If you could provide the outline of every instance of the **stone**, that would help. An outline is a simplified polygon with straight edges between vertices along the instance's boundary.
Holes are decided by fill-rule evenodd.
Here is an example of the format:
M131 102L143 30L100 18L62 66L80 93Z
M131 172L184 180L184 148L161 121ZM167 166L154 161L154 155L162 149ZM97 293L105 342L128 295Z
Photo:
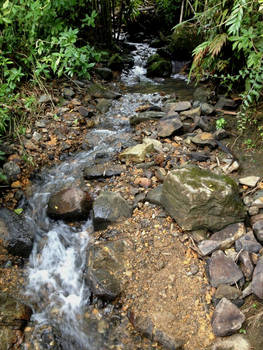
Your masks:
M199 146L210 146L211 148L215 148L217 145L216 141L214 139L213 134L205 132L202 133L197 135L193 137L191 137L191 141L195 144Z
M235 305L225 298L223 298L217 305L212 318L212 327L213 331L216 336L222 336L220 337L231 335L237 331L241 328L244 321L245 321L245 317L243 313Z
M155 151L160 151L162 150L162 146L160 142L160 141L149 138L145 138L142 144L138 144L138 145L127 148L126 150L119 155L120 160L123 161L128 160L136 163L140 163L144 161L147 154L151 153Z
M175 102L166 104L166 106L165 106L168 112L168 115L172 115L176 112L180 112L185 111L191 109L191 102L187 101L178 101L180 102Z
M8 182L11 182L17 180L18 175L21 173L20 167L13 161L9 161L9 162L4 163L3 168L3 173L6 177Z
M254 206L260 209L262 209L263 207L263 196L258 198L257 198L253 201L252 206Z
M253 227L253 232L254 232L256 237L259 242L263 242L263 220L258 220L260 221L255 222L252 227Z
M212 94L212 91L207 87L199 87L195 89L193 96L194 100L199 101L204 103L208 101L210 98Z
M158 126L158 136L161 137L168 137L173 135L176 133L177 133L182 130L183 126L183 124L180 119L178 115L176 116L171 116L165 117L160 119Z
M254 270L252 280L252 291L258 298L263 299L263 256L261 256L258 260L257 264Z
M63 91L63 96L68 99L70 99L74 97L75 93L71 88L64 88Z
M209 160L210 158L211 157L207 154L202 152L192 152L188 154L188 156L191 160L201 162L205 162Z
M163 168L158 167L155 171L155 175L158 180L162 182L163 182L167 174L165 169Z
M250 187L255 187L258 182L260 179L260 177L256 176L247 176L249 177L240 178L239 181L240 184L243 185Z
M40 96L38 102L39 103L46 103L51 101L52 100L50 95L48 95L44 94Z
M253 216L258 214L259 212L259 208L254 206L250 206L252 207L249 207L248 212L250 216Z
M213 134L214 139L220 141L228 137L229 135L225 129L221 128L220 128L216 130Z
M162 189L163 185L160 185L156 187L148 192L145 199L149 202L153 204L155 204L161 206L161 201Z
M244 223L236 223L227 226L221 230L218 231L214 233L210 236L210 239L216 241L221 241L221 242L232 237L240 231L242 232L242 235L245 235L246 231L246 227L245 227Z
M146 67L147 71L146 75L149 77L168 77L171 75L172 71L172 65L170 60L167 60L157 54L154 54L148 58Z
M146 136L143 140L143 144L144 144L148 147L146 148L150 150L152 149L157 152L162 152L163 148L162 150L162 143L159 141L155 139L147 137Z
M26 222L22 214L18 215L6 208L2 208L0 211L0 238L2 242L3 247L11 254L17 256L28 258L33 248L34 232L33 228Z
M238 107L238 103L234 100L227 98L223 96L220 96L218 101L217 102L215 106L215 109L229 109L233 110L237 108Z
M96 68L95 71L102 79L109 81L113 79L113 74L111 69L107 68Z
M78 111L81 115L81 116L85 118L90 117L94 115L94 111L91 109L86 108L82 106L79 106L77 110L78 110Z
M37 151L38 149L38 148L31 140L27 140L26 142L25 140L24 147L28 150L33 151Z
M225 174L231 174L233 172L238 170L239 168L240 167L238 162L236 161L233 162L223 167L222 170L223 170Z
M205 102L203 103L201 103L201 113L204 115L210 115L214 113L214 107L211 105Z
M87 87L87 94L91 96L91 97L98 98L115 99L119 99L122 95L119 93L105 87L101 84L97 83L90 83Z
M126 167L121 165L112 165L109 163L105 163L107 164L96 164L96 165L84 168L83 173L85 179L93 179L105 177L119 176L123 172L125 171Z
M241 291L236 288L225 284L220 284L222 285L219 285L214 295L216 299L219 299L226 298L229 300L234 300L240 298L242 294Z
M249 252L244 250L239 254L239 258L238 258L241 264L241 269L246 279L246 281L250 281L251 280L254 269L254 266L251 260Z
M242 237L235 242L235 247L237 252L241 251L242 250L248 251L250 253L258 253L262 248L261 244L256 240L254 235L253 232L254 231L249 231Z
M189 117L200 116L201 114L201 109L202 108L198 107L190 110L184 111L180 113L180 116L185 117Z
M0 327L6 326L11 327L14 329L24 329L24 328L29 320L32 313L31 309L27 306L18 301L5 293L1 292L0 295Z
M118 193L110 192L103 192L94 200L93 207L93 216L95 229L103 227L109 223L122 221L123 219L131 217L132 213L132 209L125 199Z
M99 98L97 101L96 109L101 113L106 113L109 109L112 103L113 102L109 99L103 98Z
M243 221L245 214L243 203L239 195L238 187L232 178L222 175L218 175L211 172L192 165L188 165L180 169L174 170L169 173L164 180L161 201L163 206L167 211L177 222L184 230L190 230L207 229L212 231L216 231L221 229L232 223Z
M251 346L247 339L243 335L237 334L224 338L218 338L214 343L211 348L207 349L210 350L251 350Z
M150 120L157 120L162 118L166 116L167 115L163 112L159 111L146 111L137 114L131 117L130 118L129 120L131 125L134 126L135 126L140 123L143 122Z
M86 219L88 218L92 207L92 199L90 195L86 192L82 191L80 188L76 187L64 189L52 195L51 196L48 202L47 215L53 219L58 220L63 220L70 221Z
M84 274L86 283L91 289L92 293L96 296L100 297L107 300L112 300L116 298L121 292L121 288L119 280L119 275L124 269L123 256L125 248L125 242L121 240L114 240L116 241L101 242L96 244L92 244L89 248L87 256L86 266Z
M263 220L263 213L260 213L256 215L251 217L250 219L252 226L258 221Z
M35 131L32 136L32 139L37 142L38 142L42 139L42 135L39 133Z
M204 240L198 244L198 248L200 252L203 256L205 256L209 255L220 248L221 243L220 241L210 240Z
M240 269L237 265L232 258L228 257L221 251L215 251L212 255L208 268L209 268L209 272L210 282L213 287L217 287L221 284L227 284L231 285L237 282L244 277Z
M138 185L145 188L148 188L152 186L152 182L151 179L150 179L146 177L137 177L134 182L135 185Z

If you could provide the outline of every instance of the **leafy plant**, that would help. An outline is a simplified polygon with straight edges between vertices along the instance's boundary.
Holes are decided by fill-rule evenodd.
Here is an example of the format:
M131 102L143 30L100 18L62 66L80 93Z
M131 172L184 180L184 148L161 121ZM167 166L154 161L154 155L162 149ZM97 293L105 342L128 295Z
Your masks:
M225 127L227 123L225 119L225 118L222 117L216 120L216 127L217 131L219 129L221 129Z

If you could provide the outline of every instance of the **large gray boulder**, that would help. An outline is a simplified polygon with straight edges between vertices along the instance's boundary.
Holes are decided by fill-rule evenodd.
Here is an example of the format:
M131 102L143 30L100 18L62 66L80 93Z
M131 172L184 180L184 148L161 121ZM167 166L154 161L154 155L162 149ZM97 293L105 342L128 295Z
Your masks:
M207 229L213 231L217 231L230 224L243 221L245 216L245 212L243 204L239 195L237 184L229 177L215 174L207 170L202 169L196 166L187 166L183 168L171 171L164 180L161 201L162 205L184 230L190 230Z

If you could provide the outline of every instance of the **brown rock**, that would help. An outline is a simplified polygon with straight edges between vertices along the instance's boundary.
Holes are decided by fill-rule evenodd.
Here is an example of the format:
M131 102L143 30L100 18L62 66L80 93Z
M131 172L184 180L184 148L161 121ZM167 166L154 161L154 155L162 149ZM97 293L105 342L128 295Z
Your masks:
M139 177L135 179L134 184L137 185L141 186L142 187L147 188L151 187L152 183L151 179L149 179L145 177Z

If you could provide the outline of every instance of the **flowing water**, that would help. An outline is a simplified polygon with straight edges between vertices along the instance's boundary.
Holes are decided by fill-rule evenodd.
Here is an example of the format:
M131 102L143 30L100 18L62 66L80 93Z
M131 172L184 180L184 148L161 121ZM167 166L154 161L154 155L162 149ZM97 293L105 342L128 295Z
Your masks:
M46 210L50 195L64 188L81 182L83 168L92 165L101 154L113 155L120 151L123 146L129 144L131 137L128 116L133 115L137 107L148 102L161 107L163 97L157 92L143 94L136 92L124 94L119 100L113 102L110 109L96 129L88 132L86 138L93 147L90 151L79 153L55 167L42 172L33 187L33 194L26 215L27 219L34 228L36 237L27 272L28 280L26 290L26 294L31 302L34 312L32 318L36 329L44 325L49 325L58 330L62 338L67 340L60 349L67 350L82 350L99 349L93 342L88 332L81 331L82 327L83 313L90 301L90 292L84 282L83 275L85 267L87 247L92 242L91 235L93 229L91 219L84 222L80 228L74 228L60 221L56 222L47 217ZM157 85L145 77L145 64L147 57L155 51L141 43L134 54L136 63L132 70L122 76L122 81L130 87L139 81L149 83L151 87L155 89ZM173 84L170 88L170 92L176 90L177 81L173 80ZM184 84L185 93L189 95L189 89ZM183 84L181 80L178 84ZM162 85L159 89L164 89Z

